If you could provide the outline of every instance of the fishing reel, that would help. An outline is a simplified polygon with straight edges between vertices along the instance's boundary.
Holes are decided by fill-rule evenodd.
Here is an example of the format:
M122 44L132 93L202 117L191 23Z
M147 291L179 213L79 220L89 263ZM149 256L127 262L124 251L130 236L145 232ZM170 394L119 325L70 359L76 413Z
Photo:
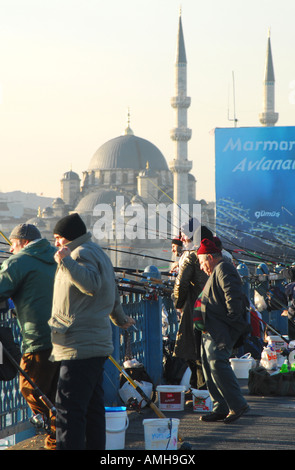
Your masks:
M141 408L141 404L143 400L142 399L139 403L136 397L130 397L127 402L126 405L127 409L130 411L135 411L138 413L142 414Z
M43 418L45 417L41 414L39 413L34 415L33 415L29 420L32 425L37 429L39 430L43 429L47 431L48 431L49 427L50 427L48 421Z

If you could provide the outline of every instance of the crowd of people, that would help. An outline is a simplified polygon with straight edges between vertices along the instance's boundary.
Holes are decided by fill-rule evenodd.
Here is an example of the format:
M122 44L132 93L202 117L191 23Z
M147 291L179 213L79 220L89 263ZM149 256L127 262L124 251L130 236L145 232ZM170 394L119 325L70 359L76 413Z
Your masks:
M178 312L180 319L174 350L174 356L184 359L191 371L190 386L196 389L207 389L213 402L212 412L201 416L202 421L210 422L222 420L226 423L231 423L247 412L249 408L243 396L229 360L239 340L249 332L249 326L246 316L246 308L241 279L233 263L230 253L224 250L220 241L206 226L191 223L181 227L180 236L172 240L172 251L179 258L173 265L171 271L177 274L174 287L173 297L174 305Z
M110 259L93 239L80 216L75 213L59 219L53 231L55 246L44 239L36 226L29 224L20 224L13 229L9 237L12 256L2 263L0 271L0 300L12 298L22 337L22 356L20 365L22 369L54 404L55 413L39 400L34 388L24 375L20 377L20 389L34 415L41 414L48 424L48 434L45 444L46 449L59 450L104 450L106 437L103 380L104 361L113 351L111 322L125 330L135 323L134 319L125 315L120 300ZM233 349L248 331L242 282L229 253L224 250L219 239L205 226L192 227L189 223L181 229L180 237L172 239L172 250L176 259L170 269L176 276L173 294L173 302L179 316L179 325L174 350L174 355L185 360L191 371L190 388L208 389L213 403L213 412L202 415L201 420L206 422L222 420L226 423L231 423L248 411L249 407L241 392L238 382L229 362Z

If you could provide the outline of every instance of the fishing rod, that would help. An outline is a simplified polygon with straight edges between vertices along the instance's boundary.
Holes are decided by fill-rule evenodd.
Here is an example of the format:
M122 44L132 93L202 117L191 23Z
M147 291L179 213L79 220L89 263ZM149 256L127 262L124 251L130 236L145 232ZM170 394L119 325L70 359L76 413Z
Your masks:
M118 267L114 267L114 271L117 272L127 273L127 274L138 277L143 277L142 274L143 273L148 274L147 272L142 269L134 268ZM160 271L158 272L162 275L161 276L175 277L178 275L174 272L166 271ZM162 281L165 282L173 282L176 280L172 279L169 281ZM157 279L156 279L157 281L159 280Z
M155 404L145 393L141 388L138 383L134 381L112 356L108 356L108 358L132 386L140 395L151 409L153 410L158 417L159 418L166 419L166 417L163 413ZM186 442L183 441L183 438L179 432L178 433L178 441L183 443L180 448L180 449L187 450L191 448L190 444Z
M40 389L33 381L29 376L21 367L18 363L8 351L6 347L5 347L3 343L1 343L2 345L3 351L9 360L18 371L23 375L33 388L35 391L38 397L45 405L51 412L55 417L56 414L56 409L55 407L49 399Z
M148 272L143 271L142 274L131 272L128 273L132 275L132 276L141 278L151 282L155 284L165 285L165 286L174 284L175 280L167 280L167 281L160 279L154 278L146 273ZM118 272L122 272L124 275L126 271L124 269L116 268L115 271ZM144 275L147 274L147 276Z
M123 291L137 293L144 295L146 300L156 300L160 297L170 297L172 293L172 289L165 287L157 285L157 286L147 283L143 283L125 278L120 279L116 278L116 281L118 289L123 292Z
M124 253L129 255L140 256L144 258L148 258L157 260L164 261L169 263L173 263L174 261L162 258L149 255L137 253L133 253L128 251L121 250L107 247L101 247L104 249L109 251L113 251L121 253Z
M167 294L171 294L172 290L172 288L167 287L163 284L158 285L160 284L154 285L149 283L151 282L140 282L129 279L124 277L125 278L116 278L116 281L120 283L126 283L130 284L134 286L146 287L150 289L156 290Z

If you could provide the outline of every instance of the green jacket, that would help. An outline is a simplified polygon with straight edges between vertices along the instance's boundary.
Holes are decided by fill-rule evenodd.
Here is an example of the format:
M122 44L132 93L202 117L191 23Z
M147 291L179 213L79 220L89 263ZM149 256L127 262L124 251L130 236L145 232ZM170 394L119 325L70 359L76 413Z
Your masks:
M57 361L63 360L82 359L94 357L106 357L113 353L113 345L111 321L118 326L123 325L127 318L120 303L120 299L115 281L114 269L109 258L97 244L91 241L91 233L88 233L79 237L67 245L71 250L71 255L63 258L57 270L55 279L52 312L52 316L49 322L52 332L52 341L53 347L51 359Z
M30 243L19 252L3 262L0 271L0 297L3 299L12 298L14 303L22 336L22 353L28 353L52 348L50 329L48 323L51 313L54 277L56 270L56 263L54 259L55 248L45 239L41 239Z

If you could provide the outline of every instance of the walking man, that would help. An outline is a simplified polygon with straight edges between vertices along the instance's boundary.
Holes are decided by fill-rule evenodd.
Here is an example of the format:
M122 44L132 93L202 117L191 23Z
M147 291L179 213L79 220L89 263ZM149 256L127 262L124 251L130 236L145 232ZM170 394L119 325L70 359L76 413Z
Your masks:
M207 387L213 402L213 412L201 417L201 421L215 421L222 420L226 423L231 423L248 411L249 407L241 392L238 382L229 362L233 348L237 341L248 329L248 325L243 315L243 295L241 279L234 265L224 260L220 249L211 240L203 239L197 252L201 268L209 277L203 291L201 301L201 309L204 325L204 329L202 333L202 363Z

